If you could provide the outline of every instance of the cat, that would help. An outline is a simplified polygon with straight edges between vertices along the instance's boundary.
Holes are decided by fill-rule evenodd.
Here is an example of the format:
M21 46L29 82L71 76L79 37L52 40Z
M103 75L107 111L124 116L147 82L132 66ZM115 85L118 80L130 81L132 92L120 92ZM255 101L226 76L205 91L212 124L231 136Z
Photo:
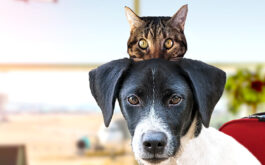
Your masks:
M161 58L172 61L176 60L179 58L183 57L187 50L187 44L186 39L184 33L184 27L187 15L188 10L188 6L184 5L171 17L140 17L133 12L129 7L125 7L125 13L130 26L130 35L129 39L127 43L127 51L131 59L135 61L147 60L154 58Z

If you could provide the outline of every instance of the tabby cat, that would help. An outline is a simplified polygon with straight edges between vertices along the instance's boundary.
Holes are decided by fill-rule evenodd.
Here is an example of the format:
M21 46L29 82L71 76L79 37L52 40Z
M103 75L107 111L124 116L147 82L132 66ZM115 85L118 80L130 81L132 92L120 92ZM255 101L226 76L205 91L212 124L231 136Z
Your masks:
M188 10L187 5L183 5L172 17L140 17L135 14L129 7L125 7L125 11L127 19L130 25L130 36L127 45L127 51L129 55L134 61L138 61L150 59L155 58L162 58L173 61L178 59L179 57L183 57L187 49L187 44L186 39L184 33L184 27Z

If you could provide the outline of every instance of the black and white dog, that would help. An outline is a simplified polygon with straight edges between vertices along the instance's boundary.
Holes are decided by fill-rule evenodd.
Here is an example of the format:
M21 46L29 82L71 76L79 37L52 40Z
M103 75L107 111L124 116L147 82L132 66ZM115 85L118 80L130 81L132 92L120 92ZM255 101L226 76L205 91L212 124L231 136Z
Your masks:
M232 138L212 128L208 128L212 112L223 92L226 78L225 73L219 69L199 61L187 59L183 59L173 62L160 59L155 59L138 62L134 62L129 59L122 59L107 63L91 71L89 75L91 92L101 109L103 114L105 125L108 126L111 120L116 99L118 99L122 113L127 122L128 127L132 137L132 147L136 158L139 164L148 164L209 165L230 165L244 164L253 165L260 164L256 158L245 148Z

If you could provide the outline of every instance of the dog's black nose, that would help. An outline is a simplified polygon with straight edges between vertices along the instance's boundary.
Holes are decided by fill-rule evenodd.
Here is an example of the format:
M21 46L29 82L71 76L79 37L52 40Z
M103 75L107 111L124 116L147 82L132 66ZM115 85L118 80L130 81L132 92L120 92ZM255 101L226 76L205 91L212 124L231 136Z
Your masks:
M150 153L154 154L161 153L163 152L165 147L167 143L167 138L165 134L166 133L160 132L150 131L148 132L143 134L142 139L142 143L144 150Z

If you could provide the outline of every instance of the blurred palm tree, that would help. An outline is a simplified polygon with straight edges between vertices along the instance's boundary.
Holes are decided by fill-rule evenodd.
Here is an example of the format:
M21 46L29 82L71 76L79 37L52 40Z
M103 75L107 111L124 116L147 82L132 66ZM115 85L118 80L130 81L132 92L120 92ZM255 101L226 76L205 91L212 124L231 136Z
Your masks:
M244 104L250 107L250 113L253 113L252 114L257 112L258 105L262 103L265 103L265 76L262 72L262 67L258 66L254 72L252 72L248 69L238 69L236 73L230 76L227 80L225 90L228 97L229 111L235 114L239 112L239 108Z

